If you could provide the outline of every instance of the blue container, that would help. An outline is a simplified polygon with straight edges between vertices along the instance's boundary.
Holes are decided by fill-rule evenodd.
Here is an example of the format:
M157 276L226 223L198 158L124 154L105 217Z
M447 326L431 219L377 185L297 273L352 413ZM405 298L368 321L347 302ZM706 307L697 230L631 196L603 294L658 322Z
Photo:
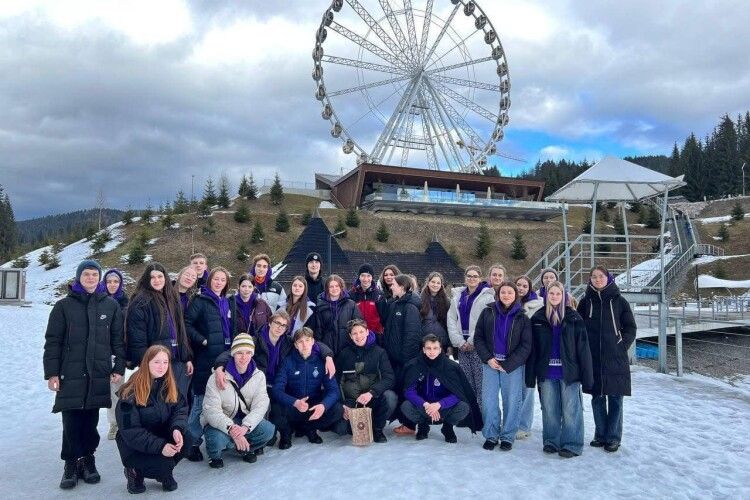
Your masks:
M640 358L651 359L658 359L659 351L658 346L651 344L643 342L636 342L636 357Z

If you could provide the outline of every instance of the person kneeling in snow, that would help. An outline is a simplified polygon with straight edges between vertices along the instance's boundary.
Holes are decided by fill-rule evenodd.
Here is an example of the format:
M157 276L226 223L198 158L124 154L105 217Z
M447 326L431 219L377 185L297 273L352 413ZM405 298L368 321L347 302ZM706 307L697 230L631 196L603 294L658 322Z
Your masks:
M148 348L142 358L139 368L122 387L116 410L118 429L116 440L127 480L127 491L132 494L145 492L144 477L153 478L160 482L164 491L172 491L179 487L173 476L173 470L192 444L192 437L186 431L189 410L185 395L180 393L172 368L170 348L156 344Z
M312 350L315 343L313 332L310 328L304 327L294 333L293 340L296 350L286 357L278 370L272 390L273 403L272 420L280 432L279 449L291 448L291 436L293 427L297 427L307 435L309 441L316 444L323 443L317 431L330 429L334 426L339 434L345 433L345 423L342 419L343 410L339 400L339 388L335 378L326 377L325 364L323 358Z
M216 468L223 467L222 455L224 450L233 448L240 452L245 462L254 463L257 459L254 451L263 447L275 434L275 426L263 418L269 407L269 398L266 391L266 379L264 373L257 368L253 359L255 344L253 338L244 332L234 338L230 351L232 357L224 369L225 384L222 390L218 389L215 379L216 373L212 374L207 383L200 423L204 426L206 449L209 456L209 466Z
M349 409L360 405L372 408L373 424L373 440L378 443L388 442L382 431L387 420L396 408L398 398L392 389L395 383L395 376L385 350L376 344L376 334L368 330L366 320L354 319L348 323L350 343L339 352L334 361L338 368L337 373L344 401L344 419L349 420Z
M482 428L482 418L475 394L462 370L442 352L439 338L431 333L422 338L422 355L414 359L406 365L404 383L406 399L400 409L409 420L418 423L417 440L427 439L431 424L443 423L441 431L447 443L457 443L457 438L453 429L454 425L469 427L473 433Z

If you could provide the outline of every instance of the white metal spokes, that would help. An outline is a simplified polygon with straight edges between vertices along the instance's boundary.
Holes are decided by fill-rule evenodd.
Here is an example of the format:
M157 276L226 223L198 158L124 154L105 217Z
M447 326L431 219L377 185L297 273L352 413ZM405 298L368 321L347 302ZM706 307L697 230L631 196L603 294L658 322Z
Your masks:
M510 82L506 57L494 27L476 2L468 0L334 0L324 13L313 52L314 66L312 76L317 83L316 96L323 106L322 117L331 122L331 134L343 141L343 152L356 154L358 162L383 163L477 172L485 166L489 155L498 154L495 143L503 138L508 119Z

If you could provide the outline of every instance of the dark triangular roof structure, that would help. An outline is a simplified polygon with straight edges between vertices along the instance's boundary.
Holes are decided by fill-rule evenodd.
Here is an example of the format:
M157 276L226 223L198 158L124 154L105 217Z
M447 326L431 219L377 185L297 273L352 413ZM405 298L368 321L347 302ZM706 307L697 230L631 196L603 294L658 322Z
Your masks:
M413 252L390 252L344 251L335 238L331 238L331 269L327 269L328 265L327 245L331 232L316 212L283 260L284 268L273 277L284 284L289 283L297 275L304 275L306 271L306 257L311 252L318 252L322 259L322 271L325 276L334 273L343 277L348 286L352 283L360 266L364 263L370 263L378 274L386 265L394 264L404 273L414 274L421 284L430 272L437 270L444 274L447 283L463 283L463 271L435 237L423 253Z

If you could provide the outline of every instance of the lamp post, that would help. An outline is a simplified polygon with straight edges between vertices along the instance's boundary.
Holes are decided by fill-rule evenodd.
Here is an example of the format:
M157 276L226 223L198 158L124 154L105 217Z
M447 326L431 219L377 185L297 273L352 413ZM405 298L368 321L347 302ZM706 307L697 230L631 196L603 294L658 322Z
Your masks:
M331 242L332 238L339 236L345 233L346 229L338 232L328 235L327 244L327 271L329 274L333 274L332 270L331 253L332 253L331 246Z
M744 169L746 165L744 162L741 168L742 172L742 195L744 198L745 194L745 171Z

